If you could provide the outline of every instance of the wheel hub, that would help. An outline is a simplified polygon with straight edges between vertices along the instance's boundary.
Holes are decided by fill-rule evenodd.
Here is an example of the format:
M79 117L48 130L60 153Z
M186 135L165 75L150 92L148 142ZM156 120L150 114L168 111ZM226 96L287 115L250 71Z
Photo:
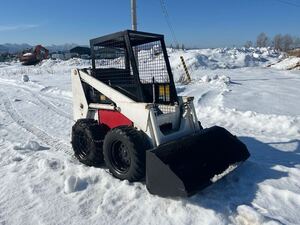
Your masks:
M129 152L127 146L122 143L121 141L116 141L112 146L111 156L112 160L112 164L116 171L123 174L127 172L128 171L130 166L130 161L131 163Z

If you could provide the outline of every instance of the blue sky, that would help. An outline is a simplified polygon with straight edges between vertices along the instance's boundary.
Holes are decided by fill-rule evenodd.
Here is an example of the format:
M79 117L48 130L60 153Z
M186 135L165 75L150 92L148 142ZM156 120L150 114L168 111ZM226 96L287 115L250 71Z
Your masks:
M165 0L168 11L178 42L183 43L189 47L211 47L241 45L248 40L254 41L259 32L264 31L270 36L280 33L289 33L295 36L300 36L300 0L179 0ZM130 15L130 0L59 0L2 0L0 4L1 9L0 18L0 43L23 43L36 44L40 43L44 45L69 43L88 44L89 39L109 33L130 28L131 24ZM160 0L137 0L138 14L138 29L140 30L165 34L168 44L172 43L172 37L160 7Z

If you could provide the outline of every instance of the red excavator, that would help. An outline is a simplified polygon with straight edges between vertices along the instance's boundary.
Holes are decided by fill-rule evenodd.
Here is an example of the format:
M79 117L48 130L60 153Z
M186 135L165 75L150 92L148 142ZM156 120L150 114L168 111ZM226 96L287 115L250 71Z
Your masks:
M49 50L44 47L41 45L37 45L34 49L30 49L29 51L22 52L24 53L20 56L20 60L22 63L22 65L34 65L42 61L43 60L48 58Z

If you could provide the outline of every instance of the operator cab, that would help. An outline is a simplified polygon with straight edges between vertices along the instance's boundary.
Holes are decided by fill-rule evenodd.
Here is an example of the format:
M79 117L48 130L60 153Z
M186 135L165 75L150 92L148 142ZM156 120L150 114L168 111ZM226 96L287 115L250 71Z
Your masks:
M119 32L90 40L92 64L91 75L102 82L106 83L130 98L138 102L154 103L168 105L173 105L178 101L175 87L163 35L127 30L125 31ZM92 89L93 95L93 102L95 102L95 97L98 103L109 103L109 99Z

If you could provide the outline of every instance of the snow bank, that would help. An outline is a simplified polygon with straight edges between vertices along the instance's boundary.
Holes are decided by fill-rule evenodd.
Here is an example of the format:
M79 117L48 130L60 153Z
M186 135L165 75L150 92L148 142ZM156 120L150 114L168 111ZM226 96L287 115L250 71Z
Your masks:
M252 207L245 205L241 205L237 207L237 215L234 217L232 217L233 222L238 225L280 225L280 223L278 223L275 221L269 222L271 221L266 221L263 216L254 209Z
M201 81L207 83L224 84L230 84L231 80L230 82L230 77L224 75L220 75L214 74L216 75L205 75L200 78Z
M261 66L270 64L282 57L281 53L269 48L218 48L214 49L179 50L168 49L171 64L176 82L182 76L183 72L182 64L180 60L180 56L183 56L186 62L188 68L191 73L201 70L210 69L208 70L223 69L230 69ZM4 73L12 75L28 74L29 75L33 74L37 75L48 74L55 74L70 73L70 70L75 67L80 68L84 68L91 67L91 61L77 58L73 58L66 61L57 59L58 60L47 59L49 60L43 60L40 64L33 66L22 66L15 63L4 66L0 73ZM143 60L138 63L142 64L145 63L149 67L156 67L160 58L155 54L161 50L155 48L155 45L153 49L139 51L139 57ZM123 59L118 58L112 60L117 64L123 63ZM108 63L104 60L99 60L97 63L105 65Z
M254 133L265 136L268 136L272 134L283 137L292 136L300 138L300 117L294 117L282 115L261 114L256 112L250 111L241 112L234 109L230 109L222 107L213 107L207 106L204 111L202 107L199 107L197 113L201 121L205 121L209 120L214 122L206 125L211 126L217 124L221 126L230 127L236 130L240 130L242 126L245 133Z
M273 68L283 70L289 70L296 69L300 70L300 57L289 57L285 59L284 58L281 62L280 60L279 62L272 65L270 66Z
M249 67L264 66L272 63L282 57L281 53L273 49L269 48L217 48L215 49L206 49L186 50L181 50L167 49L170 55L170 59L172 68L175 75L175 80L179 79L183 72L182 64L180 60L180 56L184 57L186 64L189 70L192 74L197 71L202 70L230 69L234 69L238 68Z
M59 60L54 60L50 59L44 60L40 63L36 65L30 66L22 66L21 63L15 63L3 66L0 71L0 75L5 74L10 76L31 75L45 75L45 74L49 75L67 73L71 74L70 73L72 68L84 68L91 67L91 63L90 60L79 59L73 58L75 59L65 60L67 61Z

